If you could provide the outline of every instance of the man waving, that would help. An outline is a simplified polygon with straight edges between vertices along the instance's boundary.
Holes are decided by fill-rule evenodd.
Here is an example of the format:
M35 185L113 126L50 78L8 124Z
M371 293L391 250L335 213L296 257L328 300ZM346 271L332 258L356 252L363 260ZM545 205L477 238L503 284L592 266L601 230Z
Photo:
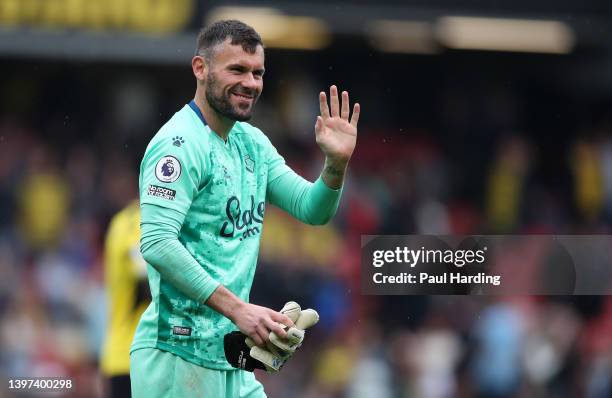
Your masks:
M294 323L287 315L248 302L256 264L266 202L278 206L305 223L319 225L328 222L336 211L348 162L355 148L360 107L355 103L351 117L348 92L339 93L335 86L330 87L329 102L325 91L319 94L320 112L315 125L316 140L326 157L321 176L314 183L308 182L291 170L262 131L247 123L263 87L264 65L264 48L261 38L253 28L239 21L227 20L209 25L199 33L192 69L197 82L195 98L181 109L161 128L148 145L140 168L141 250L147 263L152 302L141 318L131 349L132 394L136 397L192 396L197 397L266 397L263 388L251 373L231 367L224 354L224 336L238 328L258 346L266 346L271 332L282 338L288 336L282 325L289 327Z

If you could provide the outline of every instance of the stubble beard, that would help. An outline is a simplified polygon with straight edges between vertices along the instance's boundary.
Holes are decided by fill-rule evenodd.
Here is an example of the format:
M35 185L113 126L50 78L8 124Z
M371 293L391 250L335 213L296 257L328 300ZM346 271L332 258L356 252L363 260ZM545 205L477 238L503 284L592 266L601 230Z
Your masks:
M210 72L207 77L205 92L206 100L214 111L223 116L231 120L238 121L247 121L251 119L253 107L257 100L257 96L255 97L251 106L247 113L241 113L237 111L237 107L232 104L229 98L229 93L225 94L222 90L219 94L216 94L217 88L217 82L213 75Z

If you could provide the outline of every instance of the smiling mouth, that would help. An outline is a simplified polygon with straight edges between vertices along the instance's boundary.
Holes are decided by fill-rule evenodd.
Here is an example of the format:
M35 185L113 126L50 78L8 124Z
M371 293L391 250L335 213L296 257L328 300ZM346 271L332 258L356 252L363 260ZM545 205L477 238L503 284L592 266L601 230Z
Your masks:
M254 97L249 95L233 92L232 93L232 94L238 97L243 99L252 100L253 98Z

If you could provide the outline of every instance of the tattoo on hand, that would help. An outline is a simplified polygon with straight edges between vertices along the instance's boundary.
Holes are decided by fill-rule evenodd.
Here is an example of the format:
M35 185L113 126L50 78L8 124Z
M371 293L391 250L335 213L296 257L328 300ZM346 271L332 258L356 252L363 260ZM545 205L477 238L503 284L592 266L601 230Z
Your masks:
M327 166L325 169L325 173L331 176L340 177L343 175L343 170L341 170L332 166Z

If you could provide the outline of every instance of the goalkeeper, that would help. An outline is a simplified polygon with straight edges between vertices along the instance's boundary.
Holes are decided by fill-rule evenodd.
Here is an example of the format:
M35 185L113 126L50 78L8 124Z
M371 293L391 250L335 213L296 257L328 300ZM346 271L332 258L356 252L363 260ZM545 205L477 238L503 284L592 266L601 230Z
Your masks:
M215 23L200 32L191 67L197 83L194 99L177 112L156 134L147 147L140 170L141 228L141 251L147 263L152 302L143 315L137 328L131 350L131 370L132 392L135 397L266 397L262 387L252 372L236 369L229 364L224 351L224 337L239 328L259 354L265 353L272 331L278 338L291 342L290 350L283 350L277 357L284 360L301 340L298 328L288 329L294 323L288 315L247 302L255 270L266 201L283 209L305 223L324 224L333 216L337 208L347 164L355 148L360 105L354 104L351 118L348 93L331 86L329 102L325 91L319 94L320 112L315 125L316 141L325 155L325 163L320 177L313 183L306 181L290 169L266 136L258 129L246 123L263 88L264 50L260 36L250 27L238 21L227 20Z

